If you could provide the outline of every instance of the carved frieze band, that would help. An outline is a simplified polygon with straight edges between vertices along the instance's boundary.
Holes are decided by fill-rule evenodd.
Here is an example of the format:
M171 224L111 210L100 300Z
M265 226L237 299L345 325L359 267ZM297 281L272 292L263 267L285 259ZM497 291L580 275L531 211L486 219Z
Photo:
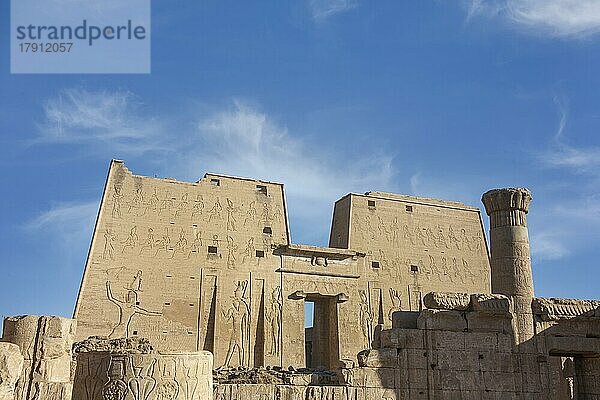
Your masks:
M568 319L580 316L594 316L594 314L599 314L598 309L600 306L600 301L554 298L534 298L532 305L534 314L538 315L543 321L556 321L564 319Z

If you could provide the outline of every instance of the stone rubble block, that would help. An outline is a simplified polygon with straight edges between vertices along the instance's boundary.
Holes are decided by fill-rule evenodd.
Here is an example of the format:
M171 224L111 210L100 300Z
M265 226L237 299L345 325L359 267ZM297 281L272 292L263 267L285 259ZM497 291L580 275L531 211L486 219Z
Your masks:
M15 388L22 371L24 360L19 347L15 344L4 342L0 342L0 400L13 400L15 396Z
M430 292L424 296L423 301L424 306L429 309L464 311L468 309L470 302L470 295L466 293L440 292Z
M358 355L358 360L359 366L364 367L370 367L374 368L383 367L392 368L398 366L398 351L394 348L383 348L381 349L375 349L365 350L361 351Z
M428 309L422 311L418 319L418 328L424 330L434 330L458 332L463 332L467 330L467 322L462 312L451 310L432 310Z

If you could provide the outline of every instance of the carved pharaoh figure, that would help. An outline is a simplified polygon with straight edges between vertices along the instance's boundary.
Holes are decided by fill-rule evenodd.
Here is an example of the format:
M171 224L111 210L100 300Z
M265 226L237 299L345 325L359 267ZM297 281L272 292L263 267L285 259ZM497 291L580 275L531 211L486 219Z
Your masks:
M282 299L281 287L277 286L271 293L271 303L269 312L267 317L270 328L270 355L278 355L279 353L281 330L281 313L283 304Z
M106 281L106 287L108 300L115 304L119 309L119 319L109 335L109 338L114 338L129 337L130 335L129 331L131 322L135 315L156 316L161 316L162 313L150 311L143 308L139 305L137 290L127 290L123 300L115 298L112 292L110 281Z
M226 357L225 366L229 366L233 356L237 351L238 359L238 365L241 366L245 365L246 352L248 347L249 335L249 328L250 310L246 296L247 281L237 282L237 286L232 297L232 302L230 307L226 312L222 310L222 315L227 321L231 321L231 333L228 350Z
M360 320L363 333L367 343L366 349L371 349L373 338L373 324L374 316L370 306L366 292L364 290L360 290L359 293L361 299L360 308Z

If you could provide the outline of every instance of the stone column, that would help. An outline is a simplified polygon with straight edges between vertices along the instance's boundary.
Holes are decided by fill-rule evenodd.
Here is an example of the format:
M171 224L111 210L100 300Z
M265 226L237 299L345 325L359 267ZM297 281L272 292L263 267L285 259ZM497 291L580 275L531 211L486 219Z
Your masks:
M15 400L34 400L71 399L72 383L72 348L76 325L76 320L54 316L30 316L8 317L4 319L3 340L18 346L24 359L24 363L15 393Z
M213 400L213 380L212 376L213 356L208 351L161 353L155 352L147 340L143 338L109 339L98 337L92 337L84 341L75 344L74 351L77 364L74 381L73 400L164 400L171 399L200 400Z
M512 298L515 317L515 332L517 343L522 343L530 339L534 333L533 319L531 303L534 296L528 232L526 216L532 198L528 189L522 188L491 189L481 197L490 220L491 274L492 293L505 295Z

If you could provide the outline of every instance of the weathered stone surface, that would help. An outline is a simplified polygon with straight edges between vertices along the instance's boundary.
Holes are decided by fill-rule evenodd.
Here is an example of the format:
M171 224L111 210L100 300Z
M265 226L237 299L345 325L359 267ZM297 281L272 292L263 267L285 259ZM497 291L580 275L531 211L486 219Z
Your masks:
M148 339L139 337L113 339L109 339L106 337L94 336L82 341L78 342L73 345L73 352L76 353L99 352L105 352L125 354L149 354L153 352L153 347Z
M475 311L480 311L488 313L499 314L507 314L511 312L511 303L510 299L506 296L499 294L472 294L470 297L470 308Z
M15 388L22 371L24 360L19 347L15 344L4 342L0 342L0 400L13 400L15 395Z
M76 326L75 320L54 316L35 316L8 317L4 320L3 341L18 345L24 358L23 370L16 389L16 400L43 400L56 398L67 399L71 398L73 360L71 350L75 334Z
M464 332L467 328L467 322L465 318L464 312L449 310L424 310L420 315L418 321L418 328L425 330L442 330L458 332Z
M360 367L375 367L373 368L383 367L392 368L398 366L398 357L396 349L392 348L384 348L380 349L373 349L361 351L358 355L358 363Z
M600 307L600 301L584 300L557 298L535 298L533 301L533 311L542 321L556 321L584 316L595 317L596 310Z
M129 348L124 353L96 352L80 352L76 354L77 368L75 372L75 380L73 390L73 400L95 400L99 399L108 400L176 399L197 400L211 400L213 395L212 356L209 352L182 352L167 354L131 352Z
M443 292L431 292L424 296L423 303L428 309L451 310L463 311L468 309L470 302L470 298L469 294L465 293Z

